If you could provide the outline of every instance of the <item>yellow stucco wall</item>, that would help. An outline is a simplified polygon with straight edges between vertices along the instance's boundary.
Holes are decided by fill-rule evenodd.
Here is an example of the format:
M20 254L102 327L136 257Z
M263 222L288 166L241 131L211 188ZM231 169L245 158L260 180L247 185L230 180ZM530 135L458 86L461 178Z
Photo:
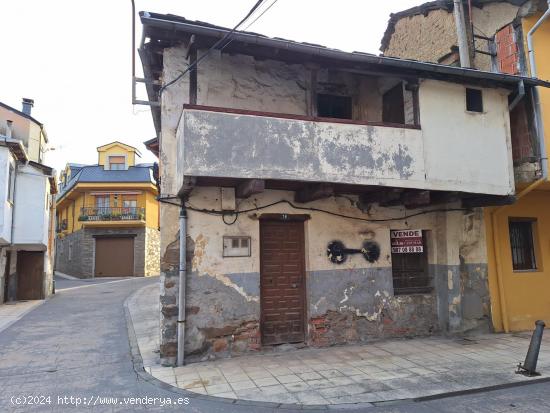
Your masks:
M550 203L550 191L533 191L513 205L504 208L497 216L498 234L497 249L500 253L501 260L500 273L504 295L501 297L499 293L499 282L495 272L496 265L493 247L489 241L488 253L489 257L489 280L492 302L493 325L497 331L504 331L503 315L501 309L502 299L506 307L507 317L510 331L531 330L534 326L534 322L539 319L550 320L550 259L550 215L547 210ZM528 272L514 272L512 265L511 249L508 226L509 218L535 218L534 230L537 270ZM493 237L488 210L486 210L487 238Z
M533 37L537 75L538 78L550 81L550 18L543 23L535 33ZM545 135L547 153L549 149L550 133L548 132L550 129L550 88L539 88L539 93L541 101L543 121L546 132ZM527 35L529 31L540 18L542 14L537 14L524 19L522 23L524 35L524 39L527 39ZM525 42L525 50L527 50L527 45Z
M492 318L495 331L505 331L507 326L509 331L532 330L537 319L550 320L550 248L550 184L546 183L526 195L513 205L499 208L486 209L485 218L488 244L489 284L491 295ZM513 272L508 222L510 218L536 218L535 231L535 249L538 270L531 272ZM550 81L550 21L546 21L534 35L534 44L537 69L537 77ZM550 89L539 88L541 101L547 153L550 146ZM528 32L539 19L540 13L522 20L522 25L525 42ZM496 216L497 232L495 237L491 214L499 210ZM495 250L498 254L500 265L497 272L497 258ZM496 238L496 249L494 239Z

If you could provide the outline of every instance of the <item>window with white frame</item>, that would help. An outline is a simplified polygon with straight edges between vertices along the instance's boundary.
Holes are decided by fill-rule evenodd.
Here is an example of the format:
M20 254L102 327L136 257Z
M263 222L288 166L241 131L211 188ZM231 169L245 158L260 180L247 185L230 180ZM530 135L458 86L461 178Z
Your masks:
M126 168L126 160L125 156L115 155L117 156L109 156L108 159L109 169L112 170L125 170Z

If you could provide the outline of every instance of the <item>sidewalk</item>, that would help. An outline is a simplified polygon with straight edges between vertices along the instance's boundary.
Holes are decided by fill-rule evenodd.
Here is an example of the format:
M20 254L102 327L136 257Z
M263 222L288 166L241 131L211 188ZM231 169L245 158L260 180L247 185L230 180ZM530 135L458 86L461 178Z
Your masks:
M278 353L259 354L192 364L176 368L159 366L158 347L158 286L152 285L140 290L127 301L146 371L161 381L192 392L226 398L310 405L375 402L415 398L498 385L528 381L532 379L514 373L516 365L524 359L529 344L530 334L498 334L478 336L466 339L453 339L438 337L383 341L377 343L316 349L311 348ZM550 337L547 333L544 337L537 369L545 376L550 373Z
M0 304L0 332L7 328L12 324L20 319L26 314L38 306L44 303L46 300L29 300L25 301L21 301L9 302Z

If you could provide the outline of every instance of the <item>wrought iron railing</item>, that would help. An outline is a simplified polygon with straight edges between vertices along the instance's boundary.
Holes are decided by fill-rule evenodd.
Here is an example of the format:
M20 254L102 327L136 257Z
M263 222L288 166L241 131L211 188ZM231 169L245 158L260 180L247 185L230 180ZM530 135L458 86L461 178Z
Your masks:
M81 213L79 217L79 221L114 221L137 220L145 220L145 208L141 207L81 207Z

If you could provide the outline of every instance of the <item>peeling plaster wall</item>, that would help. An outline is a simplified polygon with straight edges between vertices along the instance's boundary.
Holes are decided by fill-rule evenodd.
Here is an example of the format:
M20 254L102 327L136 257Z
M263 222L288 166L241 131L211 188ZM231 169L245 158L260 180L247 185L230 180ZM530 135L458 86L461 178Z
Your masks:
M381 338L423 335L447 331L460 332L473 327L462 323L463 311L460 303L486 294L485 285L469 281L469 274L486 267L485 261L474 245L484 239L478 237L480 214L473 216L475 228L468 228L468 242L463 242L462 225L472 219L461 212L429 214L390 223L369 223L340 218L318 212L310 212L311 219L305 222L306 253L307 343L316 346L376 340ZM188 230L188 287L186 350L190 360L225 356L259 349L260 292L259 223L257 214L241 215L234 225L224 225L220 217L189 211ZM429 270L434 279L434 293L394 297L391 265L389 230L406 228L420 228L427 231ZM360 255L350 255L344 265L331 264L326 255L326 245L335 238L351 248L357 248L368 237L381 245L381 258L375 263L369 263ZM407 212L401 208L372 208L369 215L363 214L354 206L354 197L346 198L332 198L313 202L307 205L344 214L380 219L401 216ZM251 257L222 258L222 239L223 235L245 235L251 237ZM198 208L221 208L221 187L199 187L192 191L189 203ZM269 190L252 198L240 201L239 208L246 209L284 199L292 200L293 192ZM280 205L265 209L258 213L303 213L288 206ZM438 303L444 298L451 305L440 310ZM448 223L442 231L439 226L441 218ZM474 294L464 288L471 285L476 289ZM177 239L172 250L177 252ZM448 329L449 319L453 324L452 329ZM466 257L462 260L459 254L460 250ZM476 324L484 324L475 318ZM443 278L445 283L436 283Z
M283 179L322 182L333 182L507 195L514 192L514 185L507 92L499 89L483 89L484 113L469 113L465 107L465 86L432 80L423 80L419 91L421 130L389 127L331 123L193 110L185 110L177 134L180 158L178 168L180 176L218 176L242 178ZM441 104L441 96L445 96L445 105Z

